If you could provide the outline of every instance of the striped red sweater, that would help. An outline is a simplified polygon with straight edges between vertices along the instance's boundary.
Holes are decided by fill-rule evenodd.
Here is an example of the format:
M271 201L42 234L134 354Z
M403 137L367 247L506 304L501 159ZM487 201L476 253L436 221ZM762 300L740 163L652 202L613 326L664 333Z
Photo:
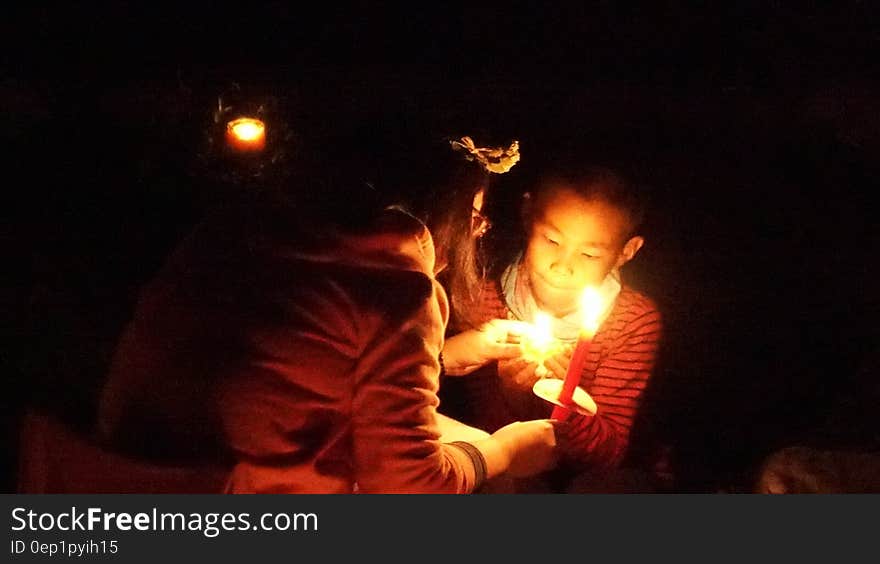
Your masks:
M580 384L594 399L599 409L594 417L574 416L570 435L563 444L564 454L584 470L608 470L619 466L626 454L635 417L654 366L662 332L661 317L654 303L648 297L624 285L612 311L593 339ZM497 362L464 378L448 378L444 384L454 383L446 396L452 407L459 407L455 415L469 423L491 431L523 417L522 413L514 414L499 383ZM505 304L498 282L490 282L484 289L478 304L479 320L514 317ZM553 407L535 397L529 418L549 417Z

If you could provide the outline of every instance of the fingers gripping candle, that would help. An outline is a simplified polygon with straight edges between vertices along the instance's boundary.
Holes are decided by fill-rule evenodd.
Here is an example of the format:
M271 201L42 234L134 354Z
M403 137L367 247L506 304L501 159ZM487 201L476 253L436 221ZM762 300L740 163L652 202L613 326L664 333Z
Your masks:
M552 419L565 419L570 411L565 406L572 406L574 393L578 387L586 360L589 353L590 344L598 328L599 320L604 308L601 296L597 289L588 286L582 294L581 303L582 326L579 334L578 341L557 399L560 405L556 405L552 415ZM596 405L590 401L593 413Z

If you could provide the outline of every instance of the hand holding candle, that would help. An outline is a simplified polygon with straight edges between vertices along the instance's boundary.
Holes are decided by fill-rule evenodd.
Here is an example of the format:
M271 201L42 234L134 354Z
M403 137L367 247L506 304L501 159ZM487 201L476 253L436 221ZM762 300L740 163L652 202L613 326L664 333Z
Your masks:
M595 404L586 392L582 390L576 394L586 360L589 353L589 347L593 337L598 329L600 317L604 310L604 305L597 289L590 287L586 287L582 295L581 302L582 326L576 346L564 380L556 398L548 398L547 395L555 390L556 382L552 382L535 386L534 393L553 402L556 406L553 411L552 418L561 420L567 418L570 408L580 407L589 412L595 413ZM580 399L585 395L587 399Z
M463 331L447 339L443 349L443 357L446 374L450 376L461 376L469 374L479 368L492 361L519 357L522 353L521 341L523 333L529 330L528 324L517 321L502 319L493 319L478 328Z

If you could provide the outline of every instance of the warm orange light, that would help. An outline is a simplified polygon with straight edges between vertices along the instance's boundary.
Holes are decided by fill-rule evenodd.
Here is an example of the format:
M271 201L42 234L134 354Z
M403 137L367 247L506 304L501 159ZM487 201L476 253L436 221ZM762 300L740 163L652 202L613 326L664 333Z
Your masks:
M601 294L595 287L586 287L581 295L580 306L582 318L582 327L581 332L591 338L595 334L598 329L600 317L604 310L604 306Z
M227 125L226 136L227 142L231 148L241 152L252 152L261 151L265 146L265 124L261 120L252 118L240 118L230 121Z
M545 312L537 312L534 323L529 326L522 336L521 347L522 345L522 356L524 359L537 364L541 364L544 360L550 356L556 344L552 334L550 315Z
M563 344L552 335L551 318L547 312L536 312L534 323L529 326L528 330L524 332L521 338L522 358L537 365L535 374L542 378L548 376L548 370L544 364L545 360L560 352Z

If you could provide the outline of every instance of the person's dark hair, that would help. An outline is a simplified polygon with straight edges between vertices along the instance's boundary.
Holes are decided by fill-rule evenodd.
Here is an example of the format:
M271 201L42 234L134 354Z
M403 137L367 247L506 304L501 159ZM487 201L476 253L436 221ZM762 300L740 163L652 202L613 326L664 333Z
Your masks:
M434 207L425 218L438 250L438 259L443 261L445 268L440 277L448 292L452 306L453 322L458 325L472 326L476 323L472 320L473 304L478 294L484 278L483 261L478 252L478 238L472 233L472 210L474 197L480 189L485 190L484 201L488 198L489 174L473 163L467 163L453 173L445 188L438 194Z
M452 307L453 323L460 326L473 326L476 322L472 319L473 305L484 278L482 260L478 252L478 241L472 232L472 212L474 197L480 190L484 190L484 209L488 200L491 174L477 162L468 160L462 152L453 150L451 145L452 137L443 137L426 144L427 153L423 159L424 165L412 171L417 173L411 182L411 189L417 192L407 199L410 203L409 209L426 223L432 235L437 253L437 261L444 268L438 276L448 293Z
M443 269L437 276L447 291L452 305L452 327L467 327L476 325L473 306L485 279L478 238L473 234L472 215L474 196L484 190L483 210L487 208L492 197L490 188L499 174L508 171L519 159L518 143L501 144L482 137L473 141L465 136L437 133L437 128L401 125L399 130L383 137L381 165L371 171L372 184L426 224L434 241L438 264Z
M582 157L566 158L556 157L536 164L535 159L529 159L528 165L519 175L515 181L521 187L514 196L506 199L504 209L496 212L510 220L500 222L499 228L495 228L486 238L485 260L489 278L498 278L508 266L518 258L528 241L528 227L521 217L523 203L527 202L534 214L541 199L560 186L568 187L586 199L599 199L609 203L628 214L630 226L627 238L637 234L645 219L649 195L646 187L625 177L617 168L581 162Z
M442 269L438 276L450 298L454 325L472 326L473 304L485 278L477 240L472 231L472 208L475 195L484 189L484 210L490 201L489 186L493 176L497 177L467 151L453 148L453 142L462 138L429 133L425 128L377 119L348 127L310 146L306 144L298 153L297 170L291 174L292 183L284 196L307 222L326 225L331 223L346 229L356 229L359 224L370 220L386 206L396 205L425 222L433 238L438 264Z
M557 188L567 188L586 200L602 201L615 207L627 216L629 227L625 240L637 234L644 220L647 206L646 195L636 184L615 169L593 164L551 170L542 176L535 189L530 195L535 205L540 205L541 199Z

